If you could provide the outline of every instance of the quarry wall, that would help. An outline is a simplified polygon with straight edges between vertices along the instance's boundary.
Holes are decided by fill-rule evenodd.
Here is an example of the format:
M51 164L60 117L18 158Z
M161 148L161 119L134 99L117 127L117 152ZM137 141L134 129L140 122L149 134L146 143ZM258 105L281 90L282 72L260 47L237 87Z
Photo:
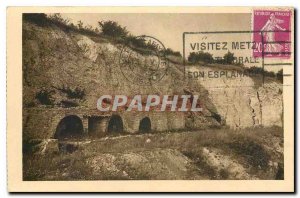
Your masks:
M23 25L23 105L23 139L46 139L53 138L61 120L67 116L74 115L81 119L83 127L83 132L87 135L91 134L101 137L107 134L109 122L113 115L112 113L104 114L95 109L97 100L101 94L127 94L131 95L140 94L183 94L185 89L194 90L193 94L198 94L183 78L183 73L178 70L178 66L171 66L169 70L170 74L165 76L159 84L145 87L126 81L120 71L118 60L120 49L119 44L113 44L103 38L94 38L76 33L62 31L57 27L40 27L25 21ZM183 113L171 112L122 112L118 114L122 119L124 131L128 133L138 133L141 120L147 116L151 122L151 131L160 131L177 130L224 124L236 129L257 126L282 126L283 111L282 86L276 82L269 82L261 86L256 86L255 81L250 77L228 79L223 77L211 79L198 79L197 84L202 90L203 106L204 110L201 115L187 115ZM86 96L84 100L77 99L78 107L70 108L60 108L61 101L71 99L57 89L65 86L85 90ZM53 98L55 104L51 107L42 107L35 98L37 92L41 89L55 91ZM221 122L216 119L213 115L220 115ZM202 70L212 70L212 68L203 66ZM248 85L241 87L235 87L239 85ZM140 59L145 58L140 54Z

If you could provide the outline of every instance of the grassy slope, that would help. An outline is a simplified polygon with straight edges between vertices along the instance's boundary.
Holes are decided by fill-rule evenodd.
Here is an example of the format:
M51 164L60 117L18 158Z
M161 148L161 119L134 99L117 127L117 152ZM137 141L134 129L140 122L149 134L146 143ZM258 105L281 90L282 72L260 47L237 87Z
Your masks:
M96 140L80 146L78 150L69 154L47 154L44 156L26 156L24 163L24 180L75 180L86 179L90 180L109 179L254 179L279 179L282 177L283 159L283 140L282 129L277 127L271 127L269 128L259 128L245 129L241 131L231 131L227 129L211 129L200 131L169 133L163 133L123 136ZM215 156L212 164L211 155Z

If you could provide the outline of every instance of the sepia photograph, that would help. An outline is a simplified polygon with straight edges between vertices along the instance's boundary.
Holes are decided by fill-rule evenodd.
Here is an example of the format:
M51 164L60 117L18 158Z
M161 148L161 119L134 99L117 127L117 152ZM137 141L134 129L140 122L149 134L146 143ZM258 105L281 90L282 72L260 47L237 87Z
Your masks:
M12 160L9 165L9 180L16 184L10 189L25 189L36 192L37 187L29 186L32 181L38 185L47 182L59 186L61 181L61 191L97 191L94 187L71 189L67 182L95 182L124 182L129 185L133 182L139 182L135 188L118 187L113 190L113 183L108 191L172 191L168 188L162 189L157 183L151 188L136 189L148 182L160 182L165 185L169 182L204 182L208 186L216 182L237 186L242 185L240 189L223 188L212 191L293 191L294 187L294 90L294 9L286 7L244 7L239 13L229 8L220 8L213 10L168 8L167 12L157 8L116 8L112 9L62 8L18 8L8 9L8 34L8 53L19 50L15 57L8 56L8 67L16 61L8 73L8 97L14 98L11 102L18 101L18 105L9 109L8 122L8 158L16 150L17 168L12 170ZM197 189L196 183L187 188L193 191L211 191L211 187ZM29 185L19 188L13 179L16 175L20 184ZM13 21L17 21L18 30L14 33ZM173 187L174 191L185 191L183 186L177 189ZM21 145L14 147L18 140Z

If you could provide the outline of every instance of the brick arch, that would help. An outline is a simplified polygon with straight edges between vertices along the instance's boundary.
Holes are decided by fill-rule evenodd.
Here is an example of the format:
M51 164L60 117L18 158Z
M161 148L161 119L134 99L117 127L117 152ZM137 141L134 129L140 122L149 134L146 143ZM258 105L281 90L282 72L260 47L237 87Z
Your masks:
M82 120L79 116L75 115L67 115L60 120L57 126L54 134L54 138L62 140L62 139L77 138L82 137L84 134L84 128Z
M142 118L139 123L139 132L142 133L147 133L151 132L151 122L150 118L146 116L147 117Z
M124 123L122 117L120 115L114 114L116 115L112 115L109 120L107 124L107 132L110 133L123 133L124 131Z

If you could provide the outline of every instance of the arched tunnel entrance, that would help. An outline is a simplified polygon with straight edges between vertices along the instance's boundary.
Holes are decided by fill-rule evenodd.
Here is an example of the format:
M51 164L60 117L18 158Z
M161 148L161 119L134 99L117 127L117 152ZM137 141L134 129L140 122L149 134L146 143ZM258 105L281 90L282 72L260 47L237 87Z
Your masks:
M59 123L56 129L56 131L54 137L55 138L61 140L65 139L78 138L83 136L83 125L81 120L78 116L74 115L69 115L71 116L64 117Z
M114 133L114 134L118 133L122 133L123 131L123 123L122 118L118 115L113 115L110 119L108 125L108 133Z
M151 122L149 118L147 117L143 118L140 122L139 127L139 132L144 133L149 133L151 130Z

